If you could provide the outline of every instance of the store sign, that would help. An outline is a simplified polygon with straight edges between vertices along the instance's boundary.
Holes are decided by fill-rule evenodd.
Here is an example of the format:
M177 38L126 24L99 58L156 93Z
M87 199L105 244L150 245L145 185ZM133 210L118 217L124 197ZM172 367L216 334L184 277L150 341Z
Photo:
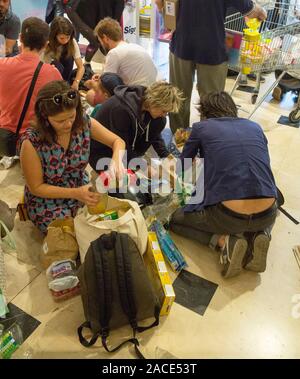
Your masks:
M124 9L123 16L123 23L124 39L126 42L137 43L138 36L137 29L137 1L135 0L131 0L133 1L127 1Z

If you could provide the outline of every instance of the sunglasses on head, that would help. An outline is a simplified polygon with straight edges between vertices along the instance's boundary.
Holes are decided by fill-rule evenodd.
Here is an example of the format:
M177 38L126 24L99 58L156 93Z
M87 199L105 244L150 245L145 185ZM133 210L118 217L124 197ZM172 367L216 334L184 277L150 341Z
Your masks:
M62 104L64 100L71 101L69 100L73 101L77 99L78 93L78 92L74 90L71 90L65 93L59 94L54 95L52 98L47 98L42 100L44 101L48 101L52 100L56 105L58 105Z

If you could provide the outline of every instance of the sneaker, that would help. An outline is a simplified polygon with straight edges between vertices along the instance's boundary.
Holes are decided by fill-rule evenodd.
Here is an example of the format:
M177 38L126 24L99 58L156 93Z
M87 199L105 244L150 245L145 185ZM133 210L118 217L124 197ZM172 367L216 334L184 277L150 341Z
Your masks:
M256 81L257 79L257 75L255 74L248 74L247 76L249 80ZM264 83L265 81L265 77L261 76L260 79L260 83Z
M248 257L246 265L243 267L247 270L258 272L264 272L266 269L266 265L267 255L269 247L270 241L270 237L264 232L258 232L253 235L251 243L251 251Z
M282 98L282 91L280 87L278 86L274 88L272 95L274 99L280 102Z
M243 263L247 250L248 244L246 240L242 238L238 238L231 235L226 237L224 248L222 249L220 257L221 264L223 264L224 268L222 271L222 275L226 278L237 276L241 272L243 268Z

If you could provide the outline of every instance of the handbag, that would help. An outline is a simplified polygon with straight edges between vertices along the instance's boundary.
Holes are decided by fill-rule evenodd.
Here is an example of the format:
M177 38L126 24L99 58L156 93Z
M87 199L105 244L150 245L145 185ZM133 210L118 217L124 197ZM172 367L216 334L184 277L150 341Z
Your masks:
M15 132L1 128L0 129L0 156L7 156L11 157L16 155L16 148L17 142L22 125L29 106L30 102L36 82L41 69L44 63L40 61L34 73L32 81L27 94L26 98L19 120L17 127Z

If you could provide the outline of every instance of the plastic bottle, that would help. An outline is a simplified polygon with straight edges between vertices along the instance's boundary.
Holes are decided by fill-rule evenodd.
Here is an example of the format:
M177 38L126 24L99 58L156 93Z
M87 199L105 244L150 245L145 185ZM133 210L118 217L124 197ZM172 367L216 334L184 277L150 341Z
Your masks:
M246 18L245 21L248 28L245 28L243 32L244 32L243 39L241 47L241 53L242 73L246 75L250 74L252 70L252 66L259 63L260 58L261 54L261 35L259 30L261 23L258 19L254 18L252 19Z
M7 330L4 330L3 326L1 326L0 335L0 358L3 359L10 359L12 355L19 347L23 342L23 336L22 331L20 327L17 323L12 324Z
M96 174L92 174L90 191L99 193L102 195L100 200L96 206L89 206L88 208L88 212L93 215L98 214L100 214L105 212L107 208L108 198L109 181L109 177L106 173L102 172L98 177Z

